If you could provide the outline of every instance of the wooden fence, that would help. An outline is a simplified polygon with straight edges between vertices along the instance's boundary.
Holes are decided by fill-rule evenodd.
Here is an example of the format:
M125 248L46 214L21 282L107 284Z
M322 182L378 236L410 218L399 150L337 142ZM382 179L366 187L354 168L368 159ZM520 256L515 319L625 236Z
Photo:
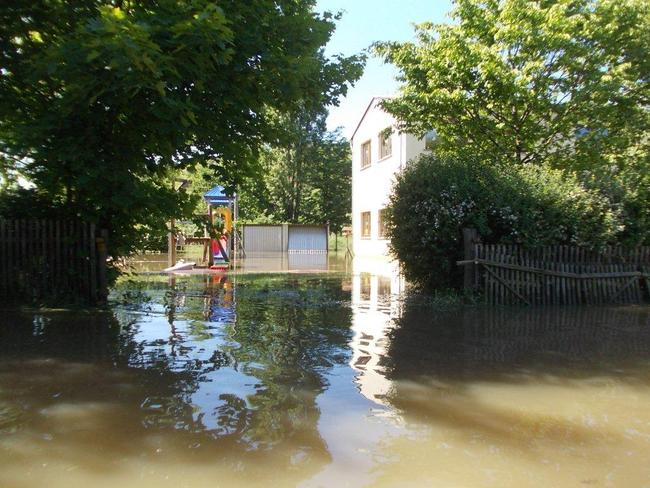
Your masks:
M640 303L647 292L650 282L650 246L633 248L609 247L596 251L576 246L548 246L530 249L517 245L493 245L476 242L476 236L470 231L465 232L465 259L457 264L465 266L465 289L481 289L487 304L498 305L525 304L530 305L569 305L623 303Z
M77 221L23 220L0 220L0 301L9 302L19 301L23 302L50 303L75 301L83 303L96 304L104 302L107 296L106 253L107 231L97 231L94 224Z

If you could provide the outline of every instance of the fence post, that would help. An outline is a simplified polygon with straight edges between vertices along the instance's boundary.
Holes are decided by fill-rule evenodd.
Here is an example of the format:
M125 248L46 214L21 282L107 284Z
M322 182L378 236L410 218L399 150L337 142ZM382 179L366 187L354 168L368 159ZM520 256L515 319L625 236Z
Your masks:
M175 223L175 219L171 219L170 224L170 230L168 234L168 266L171 267L175 265L177 260L176 249Z
M463 236L463 249L464 255L463 259L466 261L475 260L475 243L478 242L478 230L471 228L463 228L462 232ZM474 291L477 273L477 266L473 263L464 265L464 276L463 287L466 292L470 292Z
M108 240L108 230L102 229L100 232L100 237L96 239L97 245L98 271L99 284L98 295L98 302L102 304L106 303L108 295L107 267L106 262L108 256L107 252Z
M282 237L282 252L288 252L289 248L288 238L289 230L289 224L285 223L283 223L281 229Z
M329 222L327 223L326 232L326 251L329 255L329 245L330 227ZM335 248L336 252L338 250L337 247Z

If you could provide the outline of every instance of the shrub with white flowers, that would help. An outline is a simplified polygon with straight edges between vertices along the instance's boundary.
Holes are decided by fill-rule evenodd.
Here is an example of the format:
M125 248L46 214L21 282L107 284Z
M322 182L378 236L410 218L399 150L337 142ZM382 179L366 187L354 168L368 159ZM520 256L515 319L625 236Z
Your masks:
M442 158L427 154L409 163L397 177L390 200L387 228L393 254L402 262L407 279L414 284L426 288L458 288L462 282L462 269L455 264L462 256L462 228L475 227L486 243L522 244L532 247L555 244L575 244L597 247L615 240L622 227L619 214L608 199L596 191L583 187L575 177L562 171L540 166L499 165L471 157L459 158Z

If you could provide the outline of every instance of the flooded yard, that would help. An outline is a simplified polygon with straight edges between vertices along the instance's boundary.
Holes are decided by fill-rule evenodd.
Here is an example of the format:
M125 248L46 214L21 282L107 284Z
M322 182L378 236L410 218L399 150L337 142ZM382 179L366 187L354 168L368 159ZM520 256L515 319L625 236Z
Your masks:
M3 312L0 321L0 488L277 486L636 487L650 486L650 307L607 308L501 309L432 307L425 299L401 295L403 284L396 276L335 264L311 263L299 274L300 263L287 263L274 273L262 273L252 260L244 273L187 276L141 275L115 289L110 309L100 313L53 311Z

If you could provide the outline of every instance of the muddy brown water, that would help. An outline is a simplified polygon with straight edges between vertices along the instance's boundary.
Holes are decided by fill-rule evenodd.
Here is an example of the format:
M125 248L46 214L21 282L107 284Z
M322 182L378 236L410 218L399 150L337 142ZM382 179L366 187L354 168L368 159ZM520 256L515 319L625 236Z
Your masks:
M415 297L406 298L394 292L402 287L394 277L365 273L275 273L177 277L145 276L123 284L114 292L110 310L100 313L50 311L1 313L0 320L0 484L1 488L284 486L578 487L583 486L650 487L650 308L462 309L440 310Z

